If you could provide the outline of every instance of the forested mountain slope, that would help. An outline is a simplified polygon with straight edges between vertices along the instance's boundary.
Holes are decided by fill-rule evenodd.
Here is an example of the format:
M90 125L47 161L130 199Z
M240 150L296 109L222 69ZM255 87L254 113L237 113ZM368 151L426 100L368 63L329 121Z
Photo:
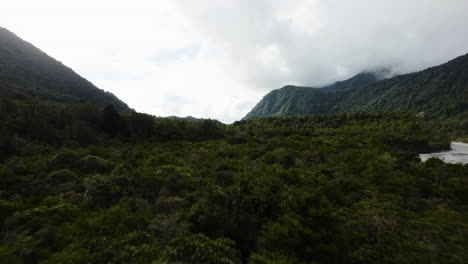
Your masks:
M53 101L68 101L85 100L95 105L102 107L109 104L113 104L118 111L131 111L128 106L114 95L98 88L88 81L77 74L72 70L43 52L29 43L24 41L8 30L0 27L0 95L9 95L21 93L34 96Z
M419 72L398 76L372 84L363 88L340 93L342 101L333 108L331 112L382 111L389 111L413 109L419 111L424 111L426 116L430 118L437 119L468 118L468 55L464 55L440 66L429 68Z
M341 87L316 89L312 88L287 86L269 93L261 100L245 118L272 116L332 113L367 112L374 112L408 110L422 111L427 118L446 122L457 122L461 124L457 129L468 129L468 68L468 55L464 55L442 65L414 73L397 76L390 79L353 83L354 78L341 82Z
M362 87L377 82L377 78L375 74L371 73L361 73L347 80L338 82L322 88L302 87L289 85L273 91L268 94L257 104L253 110L246 115L245 119L257 117L314 114L329 113L340 100L336 93L339 91L345 91L356 88Z

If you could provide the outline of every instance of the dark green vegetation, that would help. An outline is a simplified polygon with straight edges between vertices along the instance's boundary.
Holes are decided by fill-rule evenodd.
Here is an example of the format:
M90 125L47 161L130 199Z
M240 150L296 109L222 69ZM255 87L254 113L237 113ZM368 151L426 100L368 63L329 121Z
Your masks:
M373 74L360 74L348 80L320 89L289 86L273 91L265 96L245 118L250 118L270 116L280 116L333 113L372 112L411 110L423 112L426 118L437 122L439 126L454 136L467 135L468 127L468 55L464 55L440 66L430 68L420 72L403 75L384 80L377 81Z
M93 84L81 77L72 70L49 56L29 43L25 42L9 31L0 27L0 96L8 96L22 94L33 95L43 99L62 102L69 101L85 100L102 108L108 104L113 104L118 111L130 111L129 107L112 94L104 91L94 86Z
M421 164L416 153L448 149L451 139L415 112L366 113L264 118L237 122L228 126L216 121L190 118L159 118L129 111L128 107L112 95L98 89L72 71L6 30L0 28L0 263L87 263L226 263L278 264L295 263L465 263L468 258L468 165L445 164L436 158ZM466 60L460 59L446 65L446 73L431 69L415 75L402 76L409 88L415 82L423 87L414 96L428 99L438 95L441 104L413 107L413 101L400 100L394 89L407 87L394 80L379 81L371 74L363 74L320 90L290 87L275 92L275 101L289 100L286 108L269 105L262 113L294 114L357 111L369 112L412 108L425 111L431 120L444 120L446 128L466 128L466 123L457 122L465 116L466 82L459 70ZM363 104L358 108L344 104L343 95ZM376 102L373 87L377 87L386 94ZM432 88L446 82L445 91ZM392 97L403 107L393 107Z
M464 263L468 259L467 238L468 166L447 164L435 159L420 163L415 153L447 148L450 140L412 112L324 115L297 117L269 118L238 122L228 126L213 121L189 122L185 120L158 119L139 113L120 114L111 105L101 109L86 103L51 103L28 97L2 97L0 101L0 214L1 231L0 263L279 263Z

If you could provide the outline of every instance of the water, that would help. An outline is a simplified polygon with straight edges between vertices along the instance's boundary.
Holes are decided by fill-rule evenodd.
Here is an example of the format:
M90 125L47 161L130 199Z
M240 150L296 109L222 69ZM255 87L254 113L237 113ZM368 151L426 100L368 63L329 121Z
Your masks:
M420 154L419 156L420 158L423 162L432 157L435 157L440 159L447 163L459 163L468 164L468 144L459 142L452 142L451 145L452 150L443 152L434 153Z

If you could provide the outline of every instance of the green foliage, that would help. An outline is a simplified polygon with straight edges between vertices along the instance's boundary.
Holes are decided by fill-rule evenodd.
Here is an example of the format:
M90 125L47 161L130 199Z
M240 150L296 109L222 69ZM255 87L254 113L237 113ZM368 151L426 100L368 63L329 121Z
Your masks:
M104 236L71 244L71 245L62 252L53 255L47 260L44 263L103 263L151 263L161 257L162 252L159 245L155 242L150 234L143 232L133 232L120 236L114 236L110 237Z
M468 55L464 55L440 66L430 68L420 72L397 76L389 79L377 81L375 76L370 73L361 73L350 79L321 88L287 86L273 91L268 94L246 115L246 119L271 116L282 116L335 113L374 112L412 110L421 118L435 121L439 127L452 134L453 137L467 136L468 98L468 74L466 70L468 66Z
M79 160L80 169L84 172L91 173L104 173L108 172L112 170L112 166L110 163L103 159L96 156L89 155Z
M175 260L182 261L188 263L224 264L230 264L241 263L240 261L238 252L234 249L235 243L229 239L223 238L211 239L202 234L194 234L186 236L177 237L171 241L171 257Z
M75 173L67 169L62 169L53 172L48 175L49 181L53 183L61 183L71 181L76 181L77 179L77 177Z
M133 112L129 118L131 130L134 135L143 137L147 138L150 137L155 134L156 125L155 124L154 119L152 116L144 114Z
M449 139L466 131L466 56L445 65L418 73L377 82L372 74L362 74L319 91L307 88L287 87L264 97L256 115L297 115L305 113L378 112L290 117L275 117L240 121L228 126L212 120L160 118L138 113L119 113L129 108L110 94L103 93L72 72L5 30L0 29L0 150L0 263L338 263L464 263L468 259L467 242L468 165L445 163L437 158L421 163L416 153L449 149ZM380 112L406 109L425 111L424 117L418 112ZM93 103L75 102L82 97ZM447 135L434 127L453 133ZM4 63L14 59L18 64Z
M126 124L122 117L120 115L115 109L113 105L108 105L103 109L101 119L101 129L105 132L112 136L117 136L115 135L120 134L124 136L128 135L129 132L127 130Z
M437 151L449 148L449 137L412 112L370 113L264 118L225 125L209 120L195 122L178 119L164 119L138 114L121 114L109 107L105 111L84 103L66 104L46 103L24 96L19 98L5 97L0 102L0 106L9 111L0 115L0 121L13 148L0 154L0 222L2 226L0 260L6 263L353 263L462 263L466 260L468 166L459 164L446 164L436 158L421 164L417 152ZM37 130L30 130L30 120L36 120Z
M101 107L112 104L120 111L129 112L130 110L128 106L111 93L103 91L92 84L58 61L52 58L32 45L24 41L9 31L0 27L0 91L2 95L14 96L21 99L26 95L34 96L46 100L64 102L86 100L95 105ZM11 106L4 110L15 110Z
M60 151L51 157L47 162L48 167L52 170L54 169L58 169L75 168L77 165L79 157L77 154L70 151Z

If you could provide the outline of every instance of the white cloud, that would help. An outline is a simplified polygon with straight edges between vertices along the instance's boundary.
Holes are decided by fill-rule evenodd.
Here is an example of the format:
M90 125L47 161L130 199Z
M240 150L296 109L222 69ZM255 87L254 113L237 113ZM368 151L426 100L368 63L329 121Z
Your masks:
M441 63L468 52L468 15L468 0L394 0L390 1L364 0L298 0L294 1L260 0L219 1L215 0L102 1L16 0L3 2L0 11L0 25L9 29L69 66L101 88L111 91L137 110L161 116L172 115L207 117L231 122L244 116L266 92L288 83L317 86L345 78L364 70L389 67L398 73L413 71Z

